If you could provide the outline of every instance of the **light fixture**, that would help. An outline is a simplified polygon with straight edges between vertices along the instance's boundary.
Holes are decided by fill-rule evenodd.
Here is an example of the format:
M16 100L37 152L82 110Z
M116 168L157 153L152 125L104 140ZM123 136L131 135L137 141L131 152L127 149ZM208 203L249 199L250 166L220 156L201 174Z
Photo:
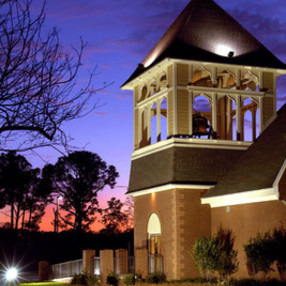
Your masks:
M222 44L217 44L219 45L216 45L215 49L215 53L222 56L227 57L233 57L234 53L233 49L230 47L226 45Z
M17 280L18 276L18 269L14 267L10 267L12 268L8 268L6 271L5 276L5 280L9 282L11 282Z

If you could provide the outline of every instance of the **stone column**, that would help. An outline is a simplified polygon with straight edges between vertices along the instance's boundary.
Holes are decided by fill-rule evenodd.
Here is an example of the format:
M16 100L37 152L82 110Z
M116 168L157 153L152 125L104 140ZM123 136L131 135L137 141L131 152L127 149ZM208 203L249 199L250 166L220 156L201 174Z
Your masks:
M148 274L148 250L146 249L139 249L135 250L135 272L138 273L142 274L142 277L145 278Z
M118 249L115 254L116 260L116 274L118 275L123 274L127 274L128 272L128 253L127 249Z
M38 275L39 281L45 281L49 280L50 268L49 262L45 261L40 261L38 264Z
M82 269L84 273L93 274L94 274L94 257L96 253L96 251L94 250L90 250L91 249L87 250L83 250L83 260Z
M106 283L107 275L112 272L114 272L114 259L113 250L106 249L108 250L101 250L100 253L100 273L102 285L106 285Z

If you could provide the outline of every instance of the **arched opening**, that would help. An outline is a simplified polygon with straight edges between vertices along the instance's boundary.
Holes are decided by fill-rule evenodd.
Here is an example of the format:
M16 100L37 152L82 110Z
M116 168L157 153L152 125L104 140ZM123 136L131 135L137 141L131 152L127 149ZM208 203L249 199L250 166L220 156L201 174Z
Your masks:
M259 137L260 133L260 110L258 107L256 110L256 116L255 114L256 122L255 126L256 130L256 134L255 138L256 137L255 139Z
M213 137L213 130L211 125L212 119L211 107L210 102L208 98L202 95L200 95L195 97L193 104L193 113L192 120L193 128L193 132L192 136L195 137L202 138L200 137L205 136L208 138Z
M258 84L258 77L253 74L250 72L246 72L246 73L242 75L241 82L240 90L256 91Z
M157 107L155 103L154 103L151 109L151 144L153 144L157 142L157 115L158 117L157 112Z
M156 81L154 78L151 82L150 89L150 95L152 96L157 93L157 86Z
M195 71L192 78L191 85L195 86L212 87L213 87L213 85L210 74L209 72L203 69L200 69Z
M148 90L146 85L145 84L141 91L141 92L140 100L138 101L142 101L147 98L147 94Z
M167 87L167 77L165 73L161 75L160 79L159 90L161 90Z
M235 140L237 140L237 135L236 120L236 116L237 115L233 116L232 121L232 138L233 142Z
M236 117L236 105L234 100L232 100L232 110L231 114L232 120L232 140L234 140L232 141L237 140L237 132Z
M166 140L167 138L167 102L166 98L164 98L161 103L161 122L161 126L160 139L162 140Z
M253 136L252 131L253 131L252 126L252 114L250 110L247 110L245 114L244 115L244 121L243 119L244 124L243 129L244 127L244 141L251 141L253 140Z
M147 111L148 110L144 109L141 114L141 134L140 143L140 147L143 147L147 145L148 144L147 139L148 130L147 125Z
M162 234L160 220L156 213L151 214L151 215L149 219L147 229L148 236L149 264L149 272L151 273L158 272L162 272L163 270L163 265L161 251L161 232Z

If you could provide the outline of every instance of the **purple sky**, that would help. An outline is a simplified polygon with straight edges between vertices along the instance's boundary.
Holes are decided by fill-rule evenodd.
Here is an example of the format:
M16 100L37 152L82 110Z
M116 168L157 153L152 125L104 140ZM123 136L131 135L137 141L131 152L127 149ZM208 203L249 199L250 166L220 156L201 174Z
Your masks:
M57 26L60 30L60 36L64 45L68 48L71 44L77 46L81 37L88 42L83 61L84 66L78 81L84 83L87 79L87 69L91 70L97 65L97 74L94 78L94 85L99 88L105 83L115 82L102 91L98 92L94 100L99 100L99 106L93 113L82 119L66 124L65 129L74 139L74 145L99 154L107 163L115 165L120 174L117 186L113 191L105 190L99 198L109 198L113 195L122 198L127 188L133 144L133 135L132 92L120 91L120 85L126 80L184 8L188 4L189 0L110 0L106 1L98 0L47 0L46 19L47 27ZM286 62L286 0L242 0L238 1L218 0L216 2L237 20L281 60ZM286 100L286 78L281 77L278 84L279 108ZM39 151L45 159L52 163L56 161L59 154L51 150ZM42 167L45 163L38 158L29 155L28 159L36 166ZM37 5L41 0L33 0Z

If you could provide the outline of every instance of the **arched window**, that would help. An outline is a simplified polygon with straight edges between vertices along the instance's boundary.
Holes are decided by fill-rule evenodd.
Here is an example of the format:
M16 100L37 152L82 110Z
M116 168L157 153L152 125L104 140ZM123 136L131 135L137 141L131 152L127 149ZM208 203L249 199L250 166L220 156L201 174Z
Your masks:
M153 213L150 217L148 223L147 230L149 241L149 254L152 255L161 254L161 225L159 217L158 218L157 214Z

